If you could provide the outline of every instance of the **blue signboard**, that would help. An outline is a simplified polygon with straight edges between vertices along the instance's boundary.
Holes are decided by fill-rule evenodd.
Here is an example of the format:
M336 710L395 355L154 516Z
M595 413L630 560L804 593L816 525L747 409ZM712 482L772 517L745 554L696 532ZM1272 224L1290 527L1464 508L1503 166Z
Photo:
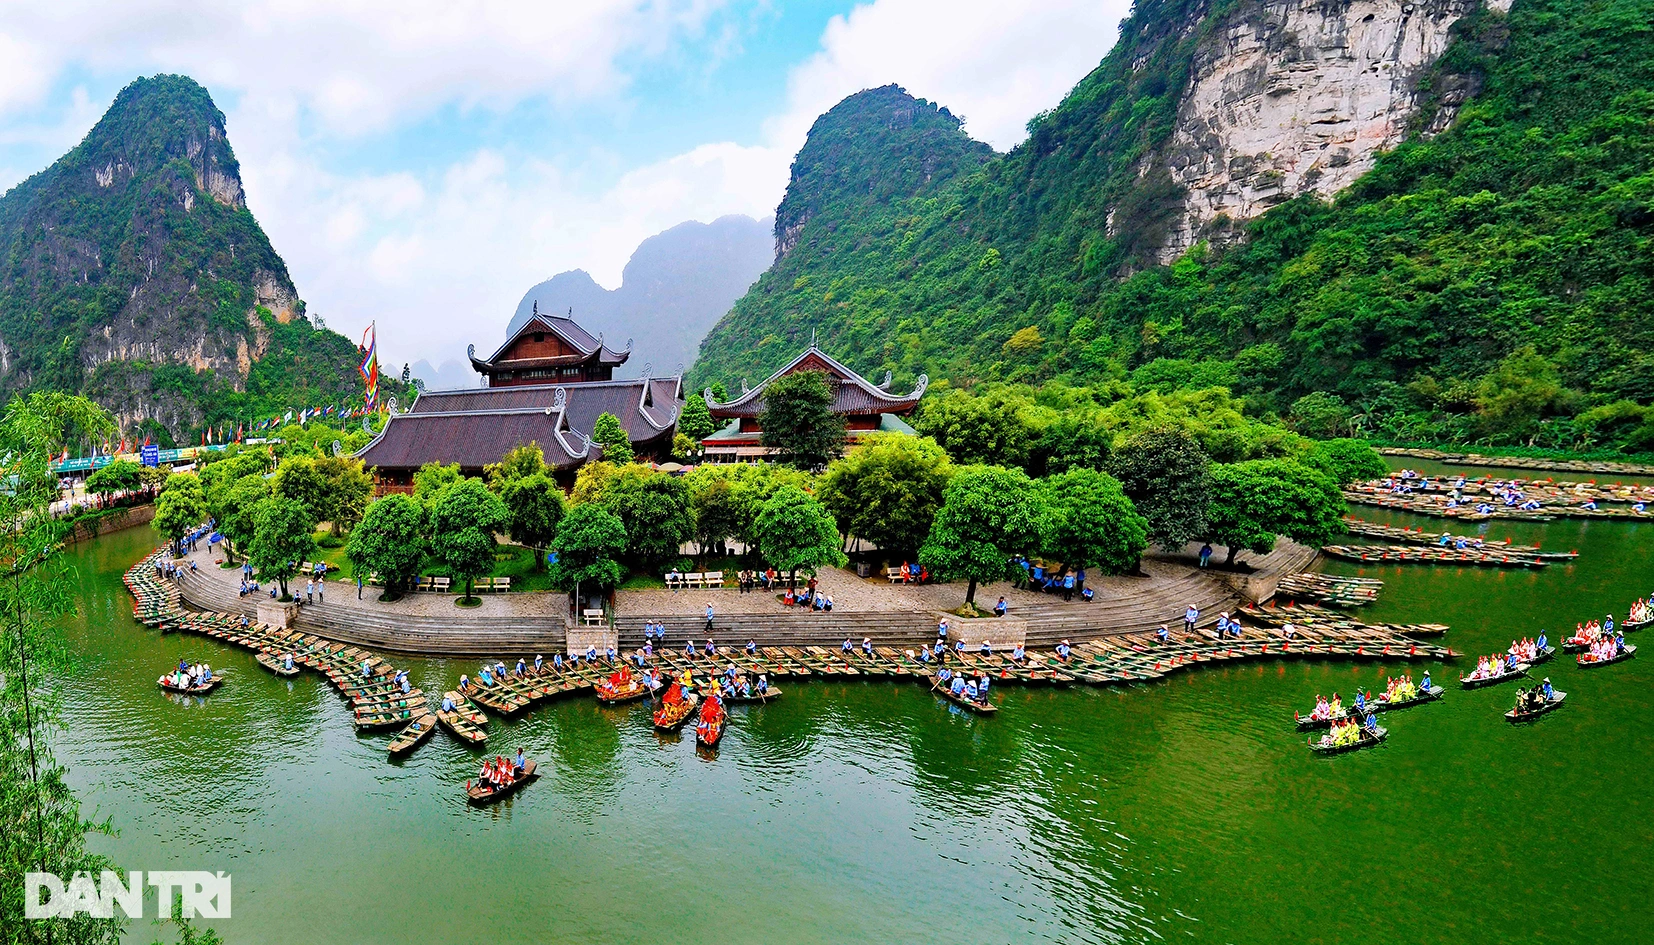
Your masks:
M160 457L161 449L156 445L145 445L140 448L140 460L142 465L150 467L158 467L160 464Z

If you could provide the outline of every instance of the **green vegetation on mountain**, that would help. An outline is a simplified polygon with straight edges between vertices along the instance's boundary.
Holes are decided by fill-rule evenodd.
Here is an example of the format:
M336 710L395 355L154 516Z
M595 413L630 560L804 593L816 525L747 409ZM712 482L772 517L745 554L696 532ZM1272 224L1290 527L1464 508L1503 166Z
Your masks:
M1279 416L1310 435L1654 452L1654 56L1654 0L1518 0L1508 15L1482 9L1461 20L1435 75L1472 77L1481 88L1442 135L1414 135L1335 201L1299 197L1244 225L1246 239L1222 251L1200 246L1168 267L1148 264L1179 194L1170 180L1138 171L1171 131L1195 50L1226 18L1256 12L1254 0L1139 0L1114 49L1056 108L1031 120L1028 139L1015 149L913 192L872 190L937 147L881 120L896 100L884 89L875 109L862 92L831 110L812 131L781 207L808 206L791 246L704 342L691 384L766 375L817 333L822 345L870 376L888 368L909 379L924 371L960 387L987 381L1081 384L1112 395L1226 387L1251 417ZM840 166L825 188L805 158L835 149L828 137L853 126L862 137L883 135L886 147L859 146L860 184ZM1434 99L1416 123L1428 128Z
M184 76L159 75L128 84L81 144L0 198L0 392L43 389L83 392L110 408L126 434L189 443L204 429L260 419L293 407L361 403L357 348L351 340L310 323L282 261L244 202L238 164L225 135L223 117L204 88ZM385 394L402 392L395 380L386 379Z

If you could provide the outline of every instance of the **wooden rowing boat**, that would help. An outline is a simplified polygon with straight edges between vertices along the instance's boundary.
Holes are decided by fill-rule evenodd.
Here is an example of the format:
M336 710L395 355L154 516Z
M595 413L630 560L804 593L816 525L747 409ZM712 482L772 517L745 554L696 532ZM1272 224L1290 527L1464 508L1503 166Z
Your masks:
M438 723L436 714L427 709L404 728L388 746L389 756L393 758L404 756L428 739L435 730Z
M204 682L195 684L189 687L181 687L169 682L166 675L157 680L159 687L165 691L181 694L192 695L204 695L212 691L223 682L223 676L215 674L212 678Z
M1393 702L1377 699L1367 702L1365 708L1369 712L1381 712L1398 710L1438 700L1442 698L1445 693L1444 687L1433 685L1427 688L1422 688L1414 697Z
M770 686L761 694L755 688L750 695L743 695L738 692L722 696L723 701L729 704L760 704L775 700L781 697L783 691L778 687Z
M932 690L952 702L970 711L981 714L990 715L997 712L999 708L991 703L972 700L962 695L957 695L941 683L937 676L930 677Z
M1525 710L1514 708L1504 713L1507 720L1513 723L1518 723L1528 721L1559 708L1566 696L1565 692L1554 689L1552 697L1537 708Z
M481 805L496 802L515 793L537 778L538 774L537 763L531 760L525 763L523 774L504 786L496 788L482 781L467 781L465 791L470 803Z
M716 748L727 725L727 716L718 697L714 696L707 700L700 712L696 727L696 736L697 744L709 748Z
M1527 674L1530 668L1528 663L1517 663L1514 669L1506 669L1496 674L1483 677L1472 678L1468 676L1461 676L1460 681L1463 688L1468 689L1473 689L1486 687L1509 681Z
M595 694L599 702L610 705L626 703L648 697L652 691L638 679L634 678L630 681L628 686L617 689L604 684L594 687Z
M272 652L264 651L257 654L255 658L258 663L278 676L289 678L299 676L300 668L296 660L292 667L285 666L282 657Z
M444 694L445 701L452 703L454 707L451 711L439 707L436 712L439 723L462 741L474 745L482 745L487 739L485 728L486 717L470 708L470 703L465 697L456 691L449 691Z
M696 712L700 703L699 697L693 693L688 693L676 702L662 704L653 712L653 724L657 730L671 732L679 731Z
M425 699L421 696L399 704L393 704L365 710L357 710L354 717L354 724L358 730L368 730L391 727L409 723L427 709Z
M1633 658L1637 650L1636 645L1626 645L1623 650L1611 658L1597 660L1588 658L1590 654L1586 654L1577 658L1575 663L1582 668L1593 668L1608 665Z
M1343 744L1325 744L1316 740L1311 740L1308 744L1309 748L1319 754L1329 755L1349 752L1375 746L1387 739L1388 732L1386 728L1380 726L1374 731L1362 727L1359 737L1356 741Z

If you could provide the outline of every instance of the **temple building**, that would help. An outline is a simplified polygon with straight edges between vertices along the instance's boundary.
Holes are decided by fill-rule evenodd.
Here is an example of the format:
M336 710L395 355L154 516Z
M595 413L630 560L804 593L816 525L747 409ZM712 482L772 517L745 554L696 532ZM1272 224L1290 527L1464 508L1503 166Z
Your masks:
M590 439L594 425L602 413L614 414L626 431L638 460L667 460L684 398L681 375L665 378L644 377L627 380L611 379L613 368L626 360L630 351L612 351L567 317L545 315L537 313L487 361L472 357L473 366L487 379L488 387L421 392L406 413L392 413L378 436L356 454L378 477L380 492L411 491L414 472L427 463L459 464L464 475L479 476L512 449L534 441L540 446L555 477L564 487L571 487L577 467L602 457L603 448Z
M473 368L483 375L489 388L532 385L585 383L612 380L613 369L629 360L631 342L620 352L606 346L601 335L594 337L570 318L539 313L536 300L531 318L487 359L477 359L474 345L467 352Z
M876 386L818 348L812 340L810 347L753 389L743 389L741 395L725 403L716 402L710 389L704 395L713 418L729 422L702 442L703 458L708 462L738 462L768 459L774 452L762 445L759 418L764 411L763 390L778 378L798 371L823 371L834 393L831 411L844 418L848 444L852 446L868 434L876 432L916 433L903 418L915 411L928 385L928 376L921 375L911 393L900 395L889 392L893 376L887 371L882 382Z

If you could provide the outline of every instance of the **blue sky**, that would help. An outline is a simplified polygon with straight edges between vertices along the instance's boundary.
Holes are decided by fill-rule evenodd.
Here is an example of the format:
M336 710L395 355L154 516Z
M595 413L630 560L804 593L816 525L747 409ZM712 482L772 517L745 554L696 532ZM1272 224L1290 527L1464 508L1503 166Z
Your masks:
M771 213L785 186L788 164L814 118L848 93L894 81L967 117L967 131L1003 150L1017 144L1027 118L1052 105L1108 52L1126 0L866 0L604 0L534 4L495 0L247 0L237 5L177 0L133 0L120 6L77 0L28 5L0 2L0 189L46 166L83 136L123 85L138 75L179 71L205 84L225 114L252 208L288 265L302 297L335 328L351 335L376 320L387 363L458 357L468 342L491 348L526 287L559 271L580 267L611 288L639 240L684 220Z

